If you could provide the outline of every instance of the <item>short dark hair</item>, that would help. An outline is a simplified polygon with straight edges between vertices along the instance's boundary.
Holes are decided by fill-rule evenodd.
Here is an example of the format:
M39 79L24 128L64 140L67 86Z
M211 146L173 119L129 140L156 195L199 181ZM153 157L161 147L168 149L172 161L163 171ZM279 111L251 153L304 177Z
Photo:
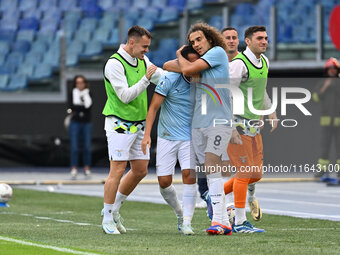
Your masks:
M238 31L236 29L236 28L229 26L224 28L221 30L221 34L222 33L226 31L229 31L233 30L237 32L238 33Z
M181 55L186 59L188 59L188 55L191 54L195 54L199 56L199 54L195 51L191 45L188 45L184 47L181 51Z
M245 32L245 38L249 38L250 39L253 35L254 33L259 32L266 32L266 28L263 26L252 26L248 28L247 28Z
M130 39L132 37L141 37L145 35L146 36L151 39L152 37L151 33L146 29L143 27L136 25L131 27L130 27L128 31L128 39Z

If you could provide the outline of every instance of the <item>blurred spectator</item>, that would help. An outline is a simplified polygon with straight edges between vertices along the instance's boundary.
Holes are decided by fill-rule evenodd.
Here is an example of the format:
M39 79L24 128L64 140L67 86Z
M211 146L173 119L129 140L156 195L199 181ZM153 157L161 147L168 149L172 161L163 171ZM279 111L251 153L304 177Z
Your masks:
M78 171L79 148L82 145L84 171L86 177L90 177L91 173L90 169L91 163L91 141L92 133L91 112L92 100L88 82L85 77L81 75L76 75L73 82L73 87L71 92L69 96L69 102L68 100L69 108L68 112L72 114L69 129L70 142L71 150L71 175L72 179L76 179Z
M325 66L325 70L327 78L323 83L318 86L313 94L313 100L318 103L319 101L321 104L321 115L320 124L322 129L321 136L321 155L319 159L318 158L318 163L321 167L322 171L315 176L317 177L321 177L321 181L328 182L330 179L328 175L328 167L330 163L330 151L332 144L333 139L335 143L336 153L336 164L340 165L340 93L340 78L339 80L340 64L335 58L331 58L327 60Z

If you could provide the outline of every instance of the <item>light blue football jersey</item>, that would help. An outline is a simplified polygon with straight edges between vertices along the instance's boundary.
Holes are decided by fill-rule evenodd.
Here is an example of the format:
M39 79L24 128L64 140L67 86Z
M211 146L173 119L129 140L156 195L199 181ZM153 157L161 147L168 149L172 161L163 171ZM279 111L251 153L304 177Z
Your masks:
M162 76L155 90L155 92L161 95L165 96L164 100L161 106L161 108L158 125L158 136L165 139L170 140L174 140L185 141L190 140L191 136L191 121L190 110L191 106L190 99L190 83L183 75L178 73L169 72Z
M211 67L201 72L201 81L196 85L194 101L192 104L194 105L194 109L192 125L193 128L201 128L212 127L214 124L214 120L228 120L229 126L233 118L231 107L230 92L228 88L217 88L216 84L229 84L229 71L228 56L222 47L216 46L206 52L201 58ZM217 122L221 124L221 121ZM202 102L202 97L203 99L203 105Z

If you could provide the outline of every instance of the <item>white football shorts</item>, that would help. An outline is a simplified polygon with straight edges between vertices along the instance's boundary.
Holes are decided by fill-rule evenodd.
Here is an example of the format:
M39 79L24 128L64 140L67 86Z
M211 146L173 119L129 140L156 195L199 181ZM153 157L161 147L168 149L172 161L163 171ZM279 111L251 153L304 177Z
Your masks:
M119 133L112 131L106 131L108 146L109 160L118 161L141 160L150 160L150 155L148 148L146 155L144 155L141 148L141 144L144 136L144 131L141 130L133 134L125 134Z
M222 160L229 160L227 152L227 147L231 137L233 128L226 126L218 126L216 127L200 128L196 128L192 129L192 144L193 150L195 154L199 164L204 164L205 158L205 152L209 152L221 157Z
M190 169L190 141L175 141L164 139L158 136L157 141L156 167L157 176L163 176L174 175L175 170L175 166L178 160L181 167L181 170Z

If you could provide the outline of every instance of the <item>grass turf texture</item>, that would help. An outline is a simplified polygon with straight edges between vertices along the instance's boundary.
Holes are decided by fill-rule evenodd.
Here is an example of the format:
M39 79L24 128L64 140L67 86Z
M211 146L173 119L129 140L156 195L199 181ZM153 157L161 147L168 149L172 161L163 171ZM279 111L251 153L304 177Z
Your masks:
M62 194L15 189L13 198L10 202L10 208L0 208L0 236L4 236L46 245L50 245L77 250L105 254L236 254L339 254L340 248L340 222L335 222L323 220L313 220L282 216L276 216L264 214L262 221L254 225L264 229L268 232L261 234L234 234L230 236L207 236L204 230L210 225L204 209L196 209L193 221L195 236L183 236L178 233L175 215L169 206L137 202L125 202L120 214L126 219L124 225L129 229L127 234L117 235L104 235L101 229L101 223L100 212L102 208L102 198ZM0 240L0 254L63 254L59 252L35 247L31 247ZM90 223L90 226L81 226L67 222L63 223L47 219L39 219L32 216L23 216L20 214L31 214L35 216L86 223Z

